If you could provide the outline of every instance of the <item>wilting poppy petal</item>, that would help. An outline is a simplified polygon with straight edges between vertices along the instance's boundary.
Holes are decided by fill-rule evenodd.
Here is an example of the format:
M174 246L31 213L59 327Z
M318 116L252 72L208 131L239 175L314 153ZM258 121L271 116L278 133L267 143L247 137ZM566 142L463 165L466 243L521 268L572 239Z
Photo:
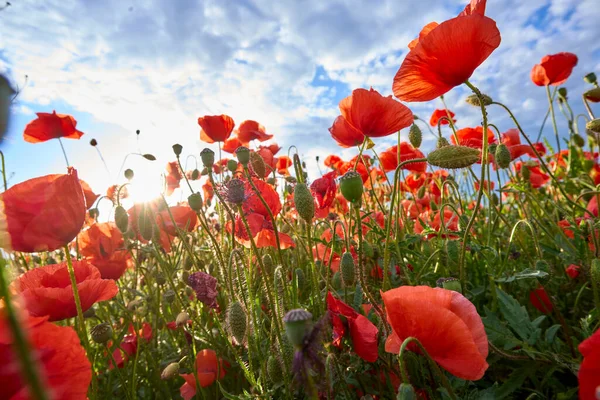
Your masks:
M10 285L24 297L27 309L32 316L49 316L49 321L56 321L74 317L77 315L73 292L66 263L47 265L30 270L24 273ZM82 308L84 312L97 302L108 300L116 296L118 289L114 281L107 279L102 279L97 268L82 259L81 261L73 261L73 265Z
M69 168L67 175L49 175L32 179L13 186L0 195L0 247L8 250L24 252L52 251L68 244L79 232L83 226L86 214L85 201L80 183L77 177L77 173L73 168Z
M371 88L370 90L362 89L354 89L351 95L340 101L339 106L342 115L344 119L365 136L372 137L380 137L389 135L397 132L403 128L411 125L413 121L413 114L407 107L392 98L391 96L385 97L375 90Z
M76 129L77 122L71 115L57 114L55 110L53 113L35 113L39 117L26 125L24 133L24 140L30 143L38 143L47 141L52 139L61 138L79 139L84 133Z
M198 123L201 127L200 139L206 143L223 142L230 136L235 124L232 118L226 115L216 115L210 116L209 115L198 118Z
M454 87L464 83L501 43L500 33L494 20L478 14L453 18L444 22L432 30L408 53L394 79L393 88L394 96L403 101L429 101L446 93Z
M597 400L598 387L600 387L600 328L591 336L582 342L581 343L578 348L583 357L583 361L580 366L578 374L579 388L579 399L584 400Z
M253 120L247 120L242 122L239 126L237 130L237 136L239 140L243 145L247 145L250 141L255 140L262 142L266 141L274 137L271 135L267 134L264 126Z
M398 348L397 344L408 337L414 337L418 339L433 359L445 369L454 375L462 379L477 380L483 376L488 366L486 359L488 352L487 339L481 319L472 303L459 293L451 290L421 286L415 287L404 286L382 293L388 320L398 338L393 337L386 342L386 351L394 351Z
M335 199L337 188L335 180L336 172L332 171L313 181L309 188L314 197L317 210L325 210L328 212L331 205Z
M531 72L531 78L534 84L538 86L546 86L550 85L557 86L563 84L568 79L571 74L573 69L578 63L578 59L575 54L566 52L544 56L539 64L534 66Z
M50 395L52 399L86 399L88 388L92 378L91 366L77 334L73 328L61 326L48 322L47 318L22 315L21 326L29 340L31 357L37 363L33 367L37 369L43 382L46 393ZM21 368L19 358L14 350L16 346L12 337L7 320L5 310L0 306L0 371L0 399L31 399L27 380L21 374Z
M424 26L421 31L418 38L417 38L413 40L409 43L408 48L411 50L415 48L419 42L421 40L434 29L440 25L436 22L430 22L430 23Z

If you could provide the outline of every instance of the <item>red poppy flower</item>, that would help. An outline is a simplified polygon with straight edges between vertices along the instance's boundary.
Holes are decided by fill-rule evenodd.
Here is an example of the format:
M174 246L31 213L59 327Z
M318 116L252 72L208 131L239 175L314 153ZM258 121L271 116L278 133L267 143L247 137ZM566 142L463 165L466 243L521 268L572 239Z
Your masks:
M147 343L149 343L153 335L152 328L148 323L144 322L141 329L136 333L134 326L130 323L128 330L128 334L124 336L118 348L113 349L112 343L109 343L109 347L113 352L113 357L117 367L122 369L128 359L137 353L139 343L141 338ZM115 367L111 359L109 362L109 368L111 369Z
M230 117L226 115L217 115L209 116L207 115L202 117L198 118L198 123L201 127L200 139L206 143L223 142L230 137L232 131L235 125L234 120Z
M86 214L85 200L79 180L75 169L69 167L67 175L57 174L34 178L13 186L0 195L0 247L11 251L29 252L52 251L68 244L79 232L84 225Z
M106 195L113 203L117 203L117 192L121 200L130 197L126 186L115 185L111 185L107 190Z
M281 202L279 196L273 187L264 181L256 178L252 178L252 182L256 188L261 194L271 212L274 217L278 215L282 208ZM265 207L259 197L255 195L251 195L243 202L243 210L248 213L251 212L257 213L269 220L270 218L269 212ZM246 193L254 193L251 185L246 181Z
M577 265L573 264L570 264L566 269L566 273L571 279L575 279L579 276L581 267Z
M596 195L594 195L590 200L586 208L587 208L587 210L591 212L594 216L598 217L598 196Z
M459 15L460 16L470 15L474 14L485 15L486 3L487 0L471 0L470 3L465 8Z
M37 362L33 367L37 369L43 382L47 394L53 399L86 399L88 388L91 381L91 366L77 334L73 328L60 326L49 322L46 317L32 317L23 313L20 319L21 326L27 336L30 346L31 358ZM15 344L9 327L4 309L0 306L0 369L0 399L29 399L31 395L26 380L21 374L21 368L19 358L14 350Z
M337 188L335 180L336 172L332 171L313 181L310 187L311 192L315 200L315 216L318 218L325 218L329 212L329 209L335 199Z
M122 235L114 223L110 222L93 224L87 229L78 235L78 241L80 254L84 257L99 270L103 279L112 279L116 280L120 278L128 268L132 267L132 260L129 251L124 248L124 240Z
M60 138L79 139L84 133L76 129L77 122L71 115L57 114L55 110L53 113L35 113L39 117L26 125L24 133L24 141L31 143L38 143L47 141L53 139Z
M276 165L277 172L281 175L285 176L289 175L288 168L292 166L293 164L291 159L287 156L282 156L277 158Z
M198 378L197 382L194 374L180 374L181 377L184 378L185 382L180 389L180 393L184 400L190 400L196 395L197 387L197 383L203 388L211 385L217 380L224 379L226 372L226 363L222 360L217 358L216 351L209 349L204 349L197 353L196 358L196 374Z
M403 101L429 101L444 94L456 86L463 84L500 44L501 39L499 31L494 20L479 14L478 9L469 15L462 15L444 22L436 26L430 23L422 32L418 41L405 58L394 79L393 88L394 96Z
M563 84L568 79L571 74L573 69L578 63L578 59L575 54L566 52L544 56L539 64L534 66L531 72L531 78L534 84L538 86L546 86L550 85L557 86Z
M598 389L600 386L600 328L591 336L582 342L580 344L578 348L583 357L583 361L580 366L578 374L579 388L579 400L596 400L597 398Z
M338 170L343 161L338 155L329 154L324 161L324 165L334 170Z
M546 174L541 170L540 166L536 163L532 165L530 164L525 164L521 162L517 162L514 167L518 173L524 167L529 170L529 180L531 184L532 188L538 188L544 185L550 180L550 176Z
M456 131L456 139L454 135L451 136L451 140L452 144L465 146L478 149L482 149L483 143L483 128L479 126L475 128L463 128ZM488 137L488 144L496 143L496 138L493 132L489 128L487 133Z
M235 137L231 137L225 141L222 147L222 150L228 153L233 154L234 154L238 147L242 146L242 144L236 135Z
M385 172L394 171L398 165L398 146L394 145L380 154L381 167ZM415 148L410 144L406 142L400 142L400 162L402 162L413 159L422 158L426 157L419 149ZM426 171L427 166L426 162L416 162L414 163L410 163L402 167L402 169L418 173L422 173Z
M346 332L346 327L340 316L345 317L350 330L352 341L356 354L367 362L375 362L378 357L378 329L370 320L363 315L358 313L354 309L335 297L328 291L327 300L327 308L332 317L334 345L340 347L342 338Z
M421 234L426 228L422 225L422 221L437 232L440 232L441 228L441 215L440 211L428 211L419 215L414 227L414 233ZM444 208L444 230L445 234L441 235L441 237L455 238L458 236L451 232L458 232L458 227L459 217L451 210L447 208ZM438 236L436 234L430 234L426 236L429 238Z
M184 230L191 233L195 228L198 220L196 212L188 206L173 206L166 210L161 212L156 215L156 222L160 229L164 230L168 234L172 236L176 236L178 232L178 229Z
M548 295L543 286L539 286L539 287L535 289L530 292L529 297L531 304L542 313L547 314L551 313L553 307L550 299Z
M206 181L202 186L204 197L206 203L210 203L212 199L214 196L214 188L210 180L206 180Z
M49 321L57 321L77 316L77 312L66 262L39 267L25 272L10 285L24 297L27 309L32 316L49 316ZM82 308L84 312L97 302L108 300L116 296L118 289L114 281L107 279L102 279L98 269L85 260L73 261L73 265Z
M273 138L273 135L267 134L264 126L253 120L246 120L240 124L236 132L239 140L243 145L247 145L253 140L257 140L263 142Z
M382 293L388 321L393 331L386 341L385 351L398 354L403 340L409 337L416 337L434 360L442 367L452 374L462 379L475 380L482 378L487 368L488 342L482 321L474 305L459 292L439 288L402 286ZM409 345L409 349L416 349Z
M176 189L180 187L180 182L183 177L182 173L180 169L177 161L167 162L166 170L167 174L165 178L166 180L166 190L165 195L170 196L174 191Z
M79 181L81 185L86 204L86 208L89 209L91 208L96 200L99 196L93 192L91 188L85 181L81 180L79 180Z
M412 112L405 106L395 100L390 96L384 97L380 93L373 89L367 90L362 88L353 90L352 95L340 101L339 106L342 116L348 123L364 136L373 137L380 137L392 134L412 124L413 120Z
M405 179L404 184L409 190L409 191L414 192L418 191L425 183L427 176L425 173L413 173L408 175Z
M277 247L277 239L270 218L254 212L250 212L245 214L246 219L249 227L250 232L257 248L272 247ZM242 219L238 215L235 222L235 239L246 248L251 248L251 244L250 237L243 223ZM293 239L288 235L278 231L281 250L296 246ZM231 234L232 226L230 220L226 226L227 231Z
M492 182L488 182L486 179L484 182L483 180L483 185L484 191L486 191L493 190L495 186L495 182L491 181ZM476 181L474 184L475 190L478 191L479 191L480 187L481 186L479 181Z
M264 176L259 178L264 178L268 177L271 173L277 169L277 159L269 146L259 146L255 153L259 154L262 158L266 167Z
M447 111L444 109L436 109L432 114L430 120L430 125L437 128L439 120L444 117L452 119L453 124L454 123L458 122L454 119L455 113L449 110ZM443 125L449 125L449 121L447 119L443 119L440 124Z
M525 154L535 158L536 156L535 152L533 148L527 144L521 144L519 129L514 128L502 133L502 143L506 145L510 151L511 157L511 161ZM542 157L545 154L546 150L542 143L534 143L535 148Z

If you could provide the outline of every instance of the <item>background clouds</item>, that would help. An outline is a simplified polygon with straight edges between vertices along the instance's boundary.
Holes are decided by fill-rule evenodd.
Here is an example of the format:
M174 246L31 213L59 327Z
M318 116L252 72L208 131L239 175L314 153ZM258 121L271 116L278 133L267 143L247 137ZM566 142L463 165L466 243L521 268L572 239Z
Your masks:
M391 94L392 79L407 52L407 46L424 24L453 17L464 7L466 0L423 0L407 2L392 0L269 1L265 0L205 1L115 0L95 1L73 0L50 1L14 0L12 6L0 12L0 71L6 70L18 84L26 73L30 80L13 111L15 116L5 150L16 182L43 173L64 171L57 143L30 145L21 141L24 124L33 118L32 111L70 112L80 121L78 127L87 134L84 139L97 138L110 166L120 165L125 153L137 150L135 129L141 129L139 145L143 152L154 152L160 159L152 168L162 169L171 156L170 146L176 142L183 144L185 154L197 153L204 145L199 142L198 115L228 113L238 123L246 119L258 119L284 148L294 143L306 158L341 152L326 130L339 112L336 104L355 88L372 86L383 94ZM580 62L566 85L573 94L580 93L585 85L581 77L589 71L600 72L600 10L596 0L488 0L487 15L496 20L502 35L502 46L476 71L471 81L495 99L507 103L527 128L536 134L548 106L544 89L533 85L528 77L531 69L545 54L566 51L577 53ZM84 142L66 144L72 162L98 191L111 183L93 149ZM457 88L446 96L449 107L456 113L460 127L479 123L477 111L464 103L465 89ZM439 100L424 104L409 104L410 109L427 120L432 110L441 106ZM512 127L504 114L492 109L491 119L504 130ZM391 138L376 141L381 150L396 140ZM577 95L573 97L576 111L582 111ZM20 167L22 159L29 159L28 167Z

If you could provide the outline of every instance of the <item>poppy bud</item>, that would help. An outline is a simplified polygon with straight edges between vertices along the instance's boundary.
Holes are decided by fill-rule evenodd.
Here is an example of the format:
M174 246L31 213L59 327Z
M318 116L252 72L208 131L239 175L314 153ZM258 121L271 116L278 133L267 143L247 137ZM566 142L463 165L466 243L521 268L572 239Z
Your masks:
M471 94L466 98L466 102L472 106L481 107L481 103L480 99L477 95L473 94ZM485 94L481 94L483 101L484 106L486 106L491 105L493 101L491 97Z
M156 159L156 157L154 155L150 154L143 154L142 157L150 161L155 161Z
M511 155L510 151L506 145L504 144L499 144L496 148L495 155L495 159L498 167L502 169L508 168L510 164L511 159Z
M584 81L587 83L592 84L596 84L597 82L597 78L595 73L592 72L587 74L584 77Z
M265 176L266 172L266 166L264 160L261 156L261 155L255 152L251 152L250 155L250 165L251 169L259 178L263 178Z
M227 167L230 172L234 172L237 170L238 164L235 160L230 159L227 163Z
M239 301L231 303L227 311L227 324L229 328L231 335L234 337L238 344L242 344L244 340L246 332L247 322L246 312Z
M578 147L583 148L585 145L585 141L583 137L582 136L578 134L574 134L572 138L574 144Z
M122 233L126 233L128 229L129 219L127 212L123 207L119 205L115 209L115 222L118 228L121 232Z
M168 364L161 373L161 379L164 380L168 380L178 376L180 367L179 363L175 362Z
M491 198L492 204L493 206L497 206L499 203L499 197L496 193L492 193Z
M447 278L442 284L443 289L452 290L460 293L462 292L461 287L460 281L454 278Z
M176 295L174 291L170 289L169 289L163 293L163 300L168 304L174 303L173 302L174 300Z
M183 270L181 276L181 280L184 282L188 282L189 276L190 276L190 272L186 270Z
M450 146L450 144L446 138L442 137L439 137L436 144L436 149L440 149L447 146Z
M239 179L235 178L230 180L230 181L226 183L226 195L225 197L228 202L237 205L241 205L245 198L245 189L244 182Z
M214 151L208 148L204 148L201 152L200 154L203 165L209 170L212 169L213 163L214 165L214 160L215 156Z
M153 236L154 230L153 222L151 213L152 213L151 209L146 204L142 204L138 217L137 226L140 236L145 240L151 240Z
M248 148L244 146L239 146L235 151L238 162L244 166L247 166L250 160L250 152Z
M282 299L284 296L284 291L285 291L282 267L278 266L279 267L276 267L273 275L274 277L274 284L276 292L279 298Z
M124 171L124 175L127 180L131 181L133 179L134 175L134 171L131 169L127 169Z
M1 139L8 127L10 106L13 96L15 92L10 85L8 81L4 76L0 75L0 137Z
M591 120L586 123L586 129L595 133L600 133L600 118L596 118L596 119Z
M523 166L523 167L521 170L521 174L524 180L529 181L529 180L531 173L528 167L527 166Z
M340 268L341 275L342 281L345 287L352 287L355 282L355 265L354 260L350 252L344 252L341 259Z
M332 283L333 287L337 290L341 289L343 281L342 283L342 279L341 274L339 271L335 273L332 278Z
M285 323L286 334L289 340L294 346L298 347L302 346L304 338L310 327L312 320L312 314L306 310L302 309L294 309L285 314L283 319L284 325Z
M278 358L274 356L269 356L267 363L267 373L269 378L271 382L275 384L281 382L283 377L282 374L282 366Z
M429 153L427 157L429 164L446 169L455 169L468 167L480 160L480 150L464 146L444 146L446 147L439 148Z
M426 192L426 188L425 186L421 186L418 191L417 193L417 197L418 199L422 199L425 196Z
M158 271L155 275L155 280L158 285L163 285L167 282L166 281L165 275L159 272Z
M91 333L91 337L93 341L99 344L104 344L111 340L113 335L113 330L111 325L107 323L101 323L92 328Z
M340 182L340 189L344 198L348 201L352 203L360 203L362 197L363 191L363 184L362 179L360 174L352 170L347 172L341 177Z
M187 312L183 311L179 313L176 318L176 326L179 327L180 327L186 324L190 318L189 314Z
M416 394L412 385L408 383L401 383L398 389L398 392L396 398L398 400L416 400L417 398Z
M558 89L558 91L559 99L566 100L567 100L567 96L568 92L566 88L564 87L562 87Z
M600 284L600 259L594 259L591 264L590 273L591 271L592 284L596 286L597 288Z
M412 146L416 148L419 148L422 142L422 132L418 125L414 124L410 127L408 138L409 136L409 141Z
M600 102L600 88L597 87L584 92L583 96L584 96L586 100L597 103L598 102Z
M273 272L274 265L272 257L268 254L264 254L262 258L262 263L266 270L266 273L271 273L272 270Z
M294 189L294 201L295 207L300 217L309 224L311 224L315 214L315 204L314 199L310 190L305 183L297 183Z
M83 313L84 318L86 318L86 319L95 317L96 315L95 309L93 307L89 309Z
M201 196L199 192L195 192L197 193L192 193L188 198L188 203L191 209L195 211L200 211L202 207L203 203L202 197Z
M90 140L90 145L93 147L97 146L97 143L98 145L96 138L95 140L94 138Z
M201 172L200 173L201 176L206 176L208 175L208 171L210 171L206 168L203 168Z
M174 144L172 147L173 150L175 155L178 157L181 155L183 147L179 144Z
M296 268L295 272L297 285L299 293L300 292L302 292L305 286L305 276L303 270L300 268Z

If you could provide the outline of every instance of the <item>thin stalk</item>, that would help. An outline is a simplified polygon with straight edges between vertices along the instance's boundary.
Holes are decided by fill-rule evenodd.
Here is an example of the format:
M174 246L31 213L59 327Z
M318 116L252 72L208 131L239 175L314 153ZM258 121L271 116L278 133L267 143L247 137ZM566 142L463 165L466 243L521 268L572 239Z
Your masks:
M66 152L61 139L59 136L58 140L60 144L63 155L68 168L70 165L70 164L68 160Z
M561 148L560 143L559 134L557 126L555 112L554 110L552 97L550 91L549 85L546 85L546 92L548 99L552 121L554 131L557 144L557 152L559 153L561 152Z

